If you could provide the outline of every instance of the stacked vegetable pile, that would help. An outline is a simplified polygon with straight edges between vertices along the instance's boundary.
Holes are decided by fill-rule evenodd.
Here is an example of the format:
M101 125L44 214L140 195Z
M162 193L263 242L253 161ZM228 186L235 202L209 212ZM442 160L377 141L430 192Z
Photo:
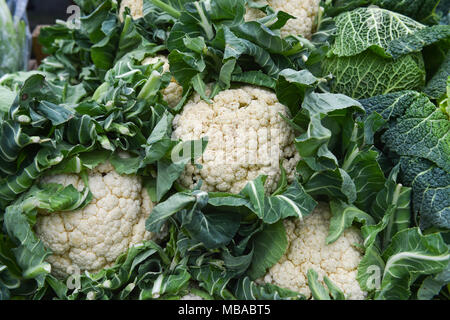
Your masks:
M7 74L0 81L0 299L450 299L450 105L448 1L398 1L380 0L336 1L167 0L121 1L105 0L76 0L83 14L78 24L61 22L42 29L40 41L49 55L36 71Z

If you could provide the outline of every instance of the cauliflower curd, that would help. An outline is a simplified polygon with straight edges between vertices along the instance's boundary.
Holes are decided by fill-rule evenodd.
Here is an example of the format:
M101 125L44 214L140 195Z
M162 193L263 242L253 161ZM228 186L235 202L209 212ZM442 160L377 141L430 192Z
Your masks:
M117 257L131 247L144 241L157 238L158 236L145 230L145 221L152 209L153 205L145 188L143 188L139 176L132 176L120 175L115 172L110 162L98 166L89 172L89 186L94 198L84 209L69 212L57 212L49 214L43 210L38 213L35 229L36 234L53 253L47 260L52 266L52 274L62 278L78 269L82 271L96 272L113 265ZM80 192L84 187L84 183L79 175L71 174L60 174L42 178L41 183L57 183L67 186L71 184Z
M314 27L316 17L319 11L319 6L320 0L267 0L268 5L276 11L283 11L297 18L295 19L290 19L281 30L281 34L284 38L289 35L300 35L307 38L311 37ZM248 7L245 16L245 20L248 21L256 20L264 17L265 13L258 9Z
M336 242L326 245L326 239L328 232L331 215L328 204L320 203L313 213L302 221L289 219L284 221L289 244L285 254L276 265L272 267L264 277L263 281L298 292L310 298L311 292L308 286L307 271L312 268L319 274L319 280L323 282L323 276L328 276L344 293L347 299L356 300L364 300L367 294L362 291L356 279L358 266L363 254L355 248L354 244L362 244L362 238L358 229L352 227L346 230Z
M131 17L135 19L139 19L139 18L143 17L143 0L122 0L121 3L119 13L119 17L120 21L123 21L123 14L127 6L130 9Z
M202 100L197 93L185 106L182 113L175 117L173 123L173 138L185 141L200 139L207 136L209 140L203 156L198 162L202 165L201 169L189 163L179 180L180 184L187 188L193 188L201 178L202 182L202 190L238 193L243 189L246 184L261 175L268 176L265 186L267 194L275 191L281 175L280 161L285 169L289 180L293 179L296 166L300 158L295 148L294 143L295 136L294 131L290 126L279 114L289 117L289 109L277 101L276 94L266 89L250 86L244 86L238 89L230 89L221 92L214 97L211 105Z
M176 81L174 77L172 77L171 81L167 87L162 90L163 98L167 102L169 107L172 108L176 107L181 100L183 95L183 89ZM167 57L163 55L158 55L154 57L147 57L142 61L142 65L154 64L160 61L164 62L163 68L163 72L170 72L169 69L170 69L169 62Z

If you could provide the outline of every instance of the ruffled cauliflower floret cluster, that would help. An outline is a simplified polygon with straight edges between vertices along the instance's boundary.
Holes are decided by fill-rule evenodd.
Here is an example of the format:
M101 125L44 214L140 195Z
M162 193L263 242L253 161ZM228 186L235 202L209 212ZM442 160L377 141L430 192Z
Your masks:
M289 243L287 251L277 264L272 267L265 276L263 282L270 283L301 293L310 299L311 293L308 284L307 275L308 269L313 269L319 274L319 280L323 282L323 276L328 276L344 293L347 299L358 300L364 300L367 294L362 291L356 279L358 266L363 254L353 244L362 244L362 238L358 229L352 227L346 230L336 242L326 245L326 239L328 232L331 215L328 204L320 203L314 212L303 220L284 220Z
M82 271L96 272L113 265L118 256L134 245L138 244L145 240L156 239L164 235L147 232L145 228L145 221L153 208L153 204L139 177L130 175L119 175L110 163L107 162L98 166L89 172L89 186L94 198L87 206L82 209L70 212L56 212L50 214L43 210L38 213L35 229L36 234L53 253L47 260L52 266L52 274L62 278L78 270ZM80 192L85 186L81 177L75 174L60 174L56 175L43 177L40 183L57 183L65 186L72 185Z
M123 14L127 6L130 9L131 17L135 19L139 19L139 18L143 17L143 0L121 0L121 5L119 11L119 18L122 22L123 20Z
M211 105L206 102L197 94L185 105L182 113L176 116L173 122L173 138L185 141L198 140L204 137L208 137L208 144L202 158L197 161L203 168L188 164L179 180L180 184L187 188L193 188L199 180L203 181L201 189L211 192L216 191L238 193L244 188L246 184L261 175L267 175L265 187L267 194L275 191L281 175L280 161L285 169L290 182L294 178L296 166L300 158L294 145L295 134L293 129L279 114L289 117L289 109L277 101L276 95L269 90L252 86L244 86L238 89L230 89L221 92L214 97Z
M162 90L163 98L167 102L169 107L173 108L178 105L182 98L183 94L183 88L176 81L174 77L172 77L171 81L166 88ZM167 57L163 55L158 55L154 57L149 57L145 58L142 62L143 65L154 64L160 61L164 62L163 68L163 72L169 72L170 67L169 62Z
M295 19L290 19L281 30L281 34L284 38L289 35L300 35L307 38L310 38L313 32L316 17L319 11L319 6L320 0L267 0L268 5L277 11L283 11L297 18ZM259 19L265 16L264 12L258 9L248 7L245 16L245 21L250 21Z

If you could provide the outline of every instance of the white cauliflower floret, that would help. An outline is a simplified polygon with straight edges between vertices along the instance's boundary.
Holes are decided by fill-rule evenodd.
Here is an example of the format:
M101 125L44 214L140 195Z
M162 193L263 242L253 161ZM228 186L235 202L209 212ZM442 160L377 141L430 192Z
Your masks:
M316 17L319 11L319 6L320 0L267 0L268 5L276 11L283 11L297 18L295 19L290 19L281 30L281 34L284 38L289 35L300 35L307 38L310 38L312 34ZM248 7L245 16L245 21L250 21L259 19L265 16L264 12L258 9Z
M166 88L162 90L163 98L167 102L169 107L173 108L178 105L182 98L183 94L183 88L176 81L174 77L172 77L171 81ZM160 61L164 62L163 68L163 72L169 72L170 67L169 62L167 57L163 55L158 55L154 57L148 57L143 60L142 64L145 65L150 64L154 64Z
M201 190L238 193L244 188L246 184L261 175L268 176L265 187L267 193L274 192L281 175L280 159L291 182L294 178L296 165L300 158L294 146L295 132L279 114L289 117L289 109L277 101L276 94L268 90L252 86L244 86L238 89L230 89L221 92L214 97L211 105L201 99L197 93L185 106L182 113L176 116L173 122L173 138L185 141L198 140L206 136L210 139L203 155L197 162L202 165L201 169L191 164L187 165L185 170L179 180L180 184L187 188L193 188L199 180L203 180Z
M125 175L119 175L108 161L96 167L88 173L90 189L93 195L93 199L87 206L82 209L70 212L56 212L50 214L43 210L39 211L35 227L36 234L53 253L47 260L52 266L52 274L62 278L77 269L82 271L96 272L113 265L118 256L134 245L138 244L145 240L156 239L164 235L147 232L145 228L145 221L153 208L153 204L147 192L143 187L139 176ZM65 186L72 185L80 192L85 187L81 177L75 174L60 174L56 175L43 177L40 183L57 183Z
M153 57L149 57L145 58L142 62L142 65L146 65L158 63L160 61L162 61L164 63L163 68L163 72L169 72L170 67L169 65L169 61L167 57L163 55L158 55Z
M346 229L336 242L326 245L326 238L328 233L331 216L329 206L324 203L320 203L310 216L306 217L303 221L299 219L295 220L288 219L284 221L289 244L286 252L277 264L270 268L262 281L273 284L301 293L310 299L311 293L308 284L307 273L309 269L313 269L319 274L319 279L323 284L323 277L328 276L344 293L347 299L362 300L367 296L366 292L362 291L356 279L358 266L363 254L353 244L362 244L362 238L358 229L353 227Z
M121 3L119 13L119 17L120 21L123 21L123 14L127 6L130 9L131 17L135 19L139 19L139 18L143 17L143 0L122 0Z

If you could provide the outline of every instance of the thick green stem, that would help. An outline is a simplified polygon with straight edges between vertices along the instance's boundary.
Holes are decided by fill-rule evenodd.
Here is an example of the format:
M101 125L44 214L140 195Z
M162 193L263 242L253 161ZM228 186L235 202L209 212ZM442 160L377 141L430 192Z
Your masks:
M116 123L112 123L110 127L110 128L123 135L132 136L132 134L129 129L129 128L121 124Z
M303 43L299 42L298 41L290 50L283 52L284 57L285 56L291 56L295 54L296 54L302 50L303 50L304 46Z
M127 33L130 27L132 19L128 14L125 18L124 22L124 26L122 32L120 36L120 40L121 42Z
M343 170L347 171L353 162L356 157L359 153L359 149L357 148L356 147L345 161L342 167Z
M173 17L177 19L179 19L181 15L181 13L177 10L171 6L159 0L150 0L153 4Z
M206 16L199 2L195 2L194 4L197 9L199 15L201 20L201 25L205 32L208 40L212 40L214 37L214 33L213 29Z
M141 90L138 96L138 99L143 100L148 100L158 92L160 88L161 76L160 72L154 71L153 71L149 78Z
M226 300L237 300L235 296L227 289L224 289L222 292L222 297Z
M150 66L145 73L145 76L149 77L150 76L152 72L156 71L165 65L164 61L160 60L159 60L153 64L151 64L151 68ZM164 73L164 72L165 71L161 72Z
M45 262L42 263L29 269L28 269L24 272L23 277L26 279L32 279L38 276L38 275L50 273L51 271L51 267L49 263Z
M106 93L109 88L109 84L106 82L105 82L99 86L95 91L92 98L96 101L96 102L101 103L101 99L102 99L104 94Z
M111 144L109 140L106 135L100 135L98 139L103 149L114 151L114 147Z
M397 203L403 186L400 184L398 184L395 189L392 202L393 205L397 206Z
M397 218L397 205L401 190L402 190L402 185L400 184L399 183L396 187L394 192L390 210L394 211L391 216L384 235L383 244L383 248L385 248L388 246L391 239L391 235L392 235L395 222Z
M34 196L27 198L22 204L22 208L23 212L28 213L40 206L40 201Z

